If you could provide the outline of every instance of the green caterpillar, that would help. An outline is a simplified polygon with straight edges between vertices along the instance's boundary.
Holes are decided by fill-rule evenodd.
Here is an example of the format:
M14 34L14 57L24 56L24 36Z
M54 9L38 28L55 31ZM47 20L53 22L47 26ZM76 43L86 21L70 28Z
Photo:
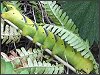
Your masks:
M65 59L65 55L67 58L68 62L74 66L77 70L82 70L88 74L93 71L97 70L98 71L97 63L95 61L91 53L90 55L90 57L86 58L85 58L82 56L80 51L78 52L73 48L69 45L70 43L69 44L64 42L61 37L55 34L55 35L46 28L45 28L41 26L36 26L36 25L33 27L28 25L19 19L17 18L16 14L15 14L11 11L7 11L9 12L5 12L1 15L2 17L3 18L8 20L15 24L18 28L22 30L22 34L25 36L27 36L27 35L33 38L34 42L33 40L34 43L38 42L42 44L42 46L44 49L48 49L52 50L53 54L55 54L59 56L63 59ZM83 51L85 51L90 53L91 52L87 51L86 50L89 50L87 49L85 50ZM55 28L55 26L52 27ZM60 29L59 26L58 29ZM59 31L60 32L63 30ZM11 15L13 16L10 16ZM70 38L69 39L70 41ZM90 59L91 58L91 61Z

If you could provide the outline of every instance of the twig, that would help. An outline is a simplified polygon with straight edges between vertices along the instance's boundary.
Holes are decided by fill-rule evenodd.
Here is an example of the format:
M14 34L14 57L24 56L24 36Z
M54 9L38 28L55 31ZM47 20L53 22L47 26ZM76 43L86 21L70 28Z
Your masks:
M47 22L51 24L51 22L48 17L46 11L43 13L45 13L45 17L47 21Z
M16 50L16 46L14 41L14 46Z
M51 22L48 17L46 11L44 9L44 15L47 22L51 24ZM43 3L42 5L41 0L40 2L42 7L43 7Z
M67 66L67 70L66 74L69 74L69 68Z
M36 23L36 19L34 11L34 7L32 10L32 14L34 19L35 24Z
M38 1L40 9L41 9L42 15L42 19L43 23L45 23L44 20L44 13L40 2Z
M8 24L12 26L16 29L18 29L16 30L20 29L11 22L6 19L3 19L4 21L8 23Z
M56 55L53 55L53 57L63 64L74 72L77 73L75 68L74 68L69 64ZM52 55L52 53L49 49L45 49L45 51L51 55ZM26 36L29 40L33 41L33 40L30 36ZM19 28L13 25L15 24L9 24L12 26L18 29ZM39 46L41 46L41 44L39 43L35 43ZM22 30L19 31L22 32ZM8 21L7 19L6 21Z
M65 69L66 74L69 74L69 67L67 67L67 73L66 71ZM68 64L68 62L67 57L65 55L65 58Z
M24 12L26 12L27 8L26 10L27 6L25 4L24 7Z

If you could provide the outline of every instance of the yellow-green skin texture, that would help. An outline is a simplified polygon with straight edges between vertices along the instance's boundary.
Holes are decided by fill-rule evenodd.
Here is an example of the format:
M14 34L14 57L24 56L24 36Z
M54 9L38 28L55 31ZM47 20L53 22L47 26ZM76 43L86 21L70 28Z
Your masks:
M17 18L21 20L26 23L31 26L33 25L33 21L26 16L23 17L21 13L16 9L17 8L10 4L5 3L7 4L5 6L7 7L8 11L12 11L12 13L13 13L17 16L14 18ZM25 22L24 17L26 20L26 22Z
M42 26L38 26L38 28L37 30L35 26L33 27L30 26L25 23L19 19L14 17L16 17L16 15L10 12L12 12L12 10L7 12L6 12L1 15L2 17L3 18L8 20L15 24L15 25L24 32L21 33L25 36L27 36L27 35L33 38L33 42L37 43L35 42L37 42L41 43L43 48L45 49L47 48L51 50L52 50L53 54L55 54L62 58L63 59L65 59L65 55L67 58L68 62L72 65L78 70L82 70L86 72L88 74L93 70L93 66L94 66L92 61L87 58L82 57L80 52L75 52L75 50L70 46L66 44L66 47L64 43L64 42L61 38L57 36L57 42L55 39L54 34L49 31L48 30L48 34L47 36ZM10 16L11 15L13 16Z

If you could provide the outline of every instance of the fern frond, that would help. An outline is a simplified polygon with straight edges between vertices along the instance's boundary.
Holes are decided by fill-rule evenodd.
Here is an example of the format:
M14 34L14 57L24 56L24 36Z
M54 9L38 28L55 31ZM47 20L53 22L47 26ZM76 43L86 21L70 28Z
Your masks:
M7 10L5 6L4 6L2 2L0 6L1 6L1 11L0 12L2 13L6 11Z
M32 59L32 60L36 59L40 59L38 58L42 57L42 55L43 55L41 50L37 49L33 49L32 51L32 48L31 48L26 51L24 47L20 48L22 49L16 49L16 50L18 53L20 57L21 58L28 57Z
M41 50L37 49L38 50L34 49L32 51L32 48L31 48L26 51L24 47L20 48L22 49L16 49L16 50L18 53L20 57L16 57L10 61L13 65L14 67L14 69L13 69L15 73L20 74L60 74L64 72L64 65L56 63L55 65L48 62L46 62L42 60L43 61L38 60L38 57L42 57L39 55L43 54L41 52ZM2 54L3 56L4 59L4 54ZM13 54L15 55L14 52Z
M20 67L15 70L16 72L21 73L22 73L23 70L29 70L30 68L30 71L27 71L31 74L51 74L62 73L64 69L62 66L54 65L52 65L48 62L47 64L44 60L43 62L38 60L39 61L35 60L38 58L36 57L40 58L42 54L42 51L38 49L33 49L32 51L31 47L28 51L24 50L26 49L22 47L21 50L17 49L16 51L17 51L19 55L20 53L20 55L23 60L19 60L23 63L23 67ZM58 72L57 69L56 68L58 68ZM26 60L26 64L25 62ZM16 61L14 63L17 61L13 60Z
M43 27L47 30L49 30L55 34L61 37L61 40L62 38L65 42L67 46L68 44L73 47L76 51L81 53L82 56L84 56L84 58L89 58L90 61L91 59L94 65L94 69L98 70L98 65L95 60L92 54L89 49L89 43L86 39L86 42L81 38L72 32L60 27L48 24L47 24Z
M6 44L10 43L19 42L19 41L21 37L21 33L13 27L8 25L10 24L6 22L2 19L1 20L1 34L2 44L6 42Z
M38 61L37 63L37 60L34 60L32 63L31 59L28 59L28 66L27 67L23 67L15 69L15 72L19 73L23 73L21 72L26 70L27 72L28 70L28 74L59 74L63 73L64 69L62 65L57 65L59 64L53 65L47 62L43 61L44 62ZM24 74L25 74L25 73L24 72Z
M78 28L76 28L76 26L72 20L71 18L70 20L66 13L65 11L64 13L60 6L59 7L56 3L56 1L44 1L42 2L44 5L44 7L47 13L51 19L51 21L52 19L54 23L59 26L64 26L64 28L73 32L77 34L78 34Z

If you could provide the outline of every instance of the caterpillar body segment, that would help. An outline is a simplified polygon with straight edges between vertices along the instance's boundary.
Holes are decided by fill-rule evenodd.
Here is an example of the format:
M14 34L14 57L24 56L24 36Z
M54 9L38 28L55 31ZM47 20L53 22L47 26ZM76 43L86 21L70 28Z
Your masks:
M65 59L65 56L63 54L64 54L64 52L66 49L65 49L64 41L63 40L61 40L61 38L57 36L57 40L54 46L53 46L52 53L57 55L63 59ZM63 55L63 56L62 55Z
M29 26L25 26L22 28L23 30L22 34L25 36L30 35L28 36L33 37L34 36L36 32L36 28ZM26 24L25 24L23 25L28 25ZM20 27L20 29L21 29L21 28Z
M44 41L47 35L46 35L45 31L42 26L39 26L34 36L33 35L34 43L38 42L42 44L43 44Z
M68 45L67 45L66 49L64 53L65 54L67 58L71 65L72 63L77 70L82 70L83 68L83 72L84 71L88 74L90 70L91 70L92 72L93 68L93 62L90 60L81 56L80 52L76 52L73 48ZM91 69L89 70L87 69ZM70 57L69 58L69 56L70 56ZM90 65L90 63L91 63L91 64Z
M88 46L83 46L83 44L85 44L84 41L82 40L83 44L81 43L81 39L78 40L79 37L75 36L76 34L73 34L70 32L67 34L67 37L64 38L65 35L64 34L67 33L68 31L65 30L62 31L62 29L59 28L58 26L58 29L55 29L53 30L53 28L55 28L56 27L57 28L57 26L52 26L52 27L50 27L51 25L47 26L46 28L43 27L42 26L33 26L33 27L26 24L26 23L23 22L22 20L20 20L21 19L15 18L16 15L12 14L10 11L6 12L1 15L2 16L2 18L6 19L12 22L12 23L14 23L18 28L22 30L22 33L24 36L27 36L27 35L33 38L33 42L37 43L36 42L38 42L42 44L42 46L44 49L48 48L48 49L52 50L53 54L55 54L61 57L62 59L65 59L65 56L67 57L68 62L76 68L77 70L82 70L87 73L88 75L90 72L93 71L94 69L97 69L97 66L94 58L93 58L92 54L88 51ZM87 50L87 52L84 52L82 57L82 55L81 52L82 50L81 49L82 46L84 47L82 48L84 51ZM89 57L88 56L85 58L83 56L85 56L85 54L84 53L86 53L86 54L89 53ZM64 41L64 39L70 42L68 43ZM77 40L78 42L76 43L73 42ZM12 14L13 16L9 16L9 14ZM73 39L74 37L75 36L77 38ZM51 31L48 30L51 28ZM52 29L54 33L52 33ZM59 31L59 33L55 31ZM61 39L62 37L63 36L63 39ZM54 35L54 33L57 33ZM77 51L79 49L80 51ZM48 28L49 26L50 28ZM72 38L73 40L71 40ZM73 46L71 47L71 45ZM55 35L57 35L55 36ZM70 35L72 35L70 36ZM78 44L80 44L78 45ZM75 47L73 48L73 47ZM84 49L86 49L84 50ZM10 12L10 13L9 12ZM47 28L48 28L48 29ZM60 29L60 30L59 29ZM66 31L66 32L65 31ZM60 33L60 34L59 34ZM63 36L64 35L64 36ZM68 38L67 38L68 37ZM81 43L81 44L80 43Z
M49 31L47 32L48 36L47 34L48 38L47 36L46 38L42 46L43 46L43 48L52 50L56 42L56 38L55 38L54 34L53 34ZM50 43L47 42L52 42Z

